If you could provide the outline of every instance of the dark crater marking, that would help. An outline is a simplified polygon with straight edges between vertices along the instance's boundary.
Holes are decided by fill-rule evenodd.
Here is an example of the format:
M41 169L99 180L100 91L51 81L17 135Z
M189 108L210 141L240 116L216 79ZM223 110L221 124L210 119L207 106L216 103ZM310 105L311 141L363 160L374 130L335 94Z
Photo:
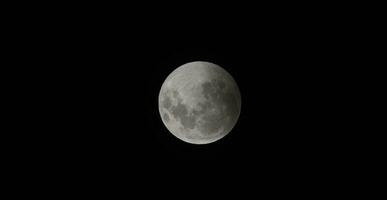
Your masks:
M164 98L162 103L163 107L170 111L173 116L177 119L179 119L185 129L194 129L197 123L196 123L198 116L203 115L203 119L204 123L198 127L200 131L209 135L218 132L222 128L231 129L234 124L233 123L238 115L239 109L237 104L237 100L233 92L226 89L226 85L225 82L218 80L212 80L212 81L203 83L202 86L203 94L206 100L204 103L199 103L199 109L195 109L189 114L186 105L182 104L182 100L179 95L177 91L172 92L173 97L177 99L177 105L175 106L171 104L171 100L169 96L167 96ZM168 116L164 117L164 119L169 120ZM216 112L211 112L213 108Z

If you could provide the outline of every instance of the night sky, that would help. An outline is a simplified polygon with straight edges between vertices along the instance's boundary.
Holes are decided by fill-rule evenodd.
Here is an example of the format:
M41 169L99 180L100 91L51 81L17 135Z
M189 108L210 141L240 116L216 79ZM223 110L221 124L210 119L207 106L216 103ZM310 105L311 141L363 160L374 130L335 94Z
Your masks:
M286 165L286 169L293 168L299 170L298 166L321 165L320 161L330 150L327 145L334 143L334 130L329 130L325 124L330 120L326 118L330 99L326 96L324 87L329 86L329 82L325 78L327 67L324 52L314 46L325 45L323 41L315 39L311 36L296 34L288 34L284 37L280 30L259 31L255 30L237 31L236 35L224 31L204 31L200 30L181 36L177 33L160 38L152 38L153 34L135 37L129 40L125 40L124 34L102 44L85 44L86 49L77 50L83 59L75 59L71 72L77 79L71 83L73 97L70 109L73 109L70 126L74 129L71 133L71 144L75 143L76 147L73 153L81 160L84 159L76 151L94 161L118 162L122 166L142 163L167 164L184 162L193 163L209 162L220 163L246 163L251 166L262 167L269 171L279 169ZM177 139L163 126L158 110L158 95L163 81L177 67L188 62L201 60L216 63L228 71L235 79L240 89L242 97L242 108L239 121L229 135L215 143L201 146L188 144Z
M41 84L46 88L43 93L47 96L42 103L47 109L44 115L46 127L35 140L39 141L35 148L39 149L33 162L46 161L54 172L61 171L63 176L85 176L94 180L112 177L119 183L138 175L155 180L177 180L181 177L197 180L213 177L230 184L229 178L247 178L269 187L279 182L289 184L301 180L305 182L330 175L345 158L345 150L342 144L346 137L338 126L341 114L336 108L343 104L336 98L344 90L336 85L342 74L343 61L338 58L342 55L343 43L338 42L342 35L332 32L335 24L329 25L330 29L326 28L325 18L300 16L274 10L265 12L260 8L261 13L242 12L236 17L226 13L215 15L209 12L200 16L179 18L182 13L173 13L146 18L133 14L114 12L108 17L100 15L92 20L88 17L55 19L49 33L40 36L46 41L43 45L36 40L35 45L40 44L39 55L45 59L38 71L45 79ZM175 138L162 123L158 110L158 95L163 81L177 67L191 61L208 61L221 66L233 76L240 89L242 100L241 114L236 125L228 135L219 141L206 145L195 145L186 143Z

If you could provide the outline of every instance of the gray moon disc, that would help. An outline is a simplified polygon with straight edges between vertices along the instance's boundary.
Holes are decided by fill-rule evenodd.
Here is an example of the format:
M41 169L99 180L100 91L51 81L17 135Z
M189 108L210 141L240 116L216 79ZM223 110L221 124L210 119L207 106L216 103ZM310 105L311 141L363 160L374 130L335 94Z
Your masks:
M194 144L206 144L214 142L226 136L232 129L235 125L239 117L241 108L241 97L239 89L235 81L229 73L218 65L212 63L200 61L185 64L177 68L167 77L162 86L159 95L159 110L163 123L172 134L183 141Z

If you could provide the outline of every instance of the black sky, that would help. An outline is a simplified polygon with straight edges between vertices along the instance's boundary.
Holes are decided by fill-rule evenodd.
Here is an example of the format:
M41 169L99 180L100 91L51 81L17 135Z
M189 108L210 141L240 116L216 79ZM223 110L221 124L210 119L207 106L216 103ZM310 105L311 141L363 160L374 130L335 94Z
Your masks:
M269 11L262 8L257 12L253 10L231 14L224 12L185 13L182 18L181 12L170 12L147 18L143 16L126 12L112 12L108 15L87 15L73 18L59 17L49 22L32 26L30 30L49 30L37 33L42 40L34 40L29 47L38 54L39 66L34 72L40 73L43 94L47 96L42 103L47 110L43 114L45 127L35 139L42 145L35 145L40 153L30 153L36 156L34 162L47 162L54 169L62 171L64 176L75 176L82 175L93 177L97 173L103 179L111 176L128 178L137 175L163 180L184 175L195 180L208 176L223 179L247 177L252 180L265 180L259 184L269 186L278 180L295 182L301 179L307 181L312 177L330 176L332 171L345 159L345 150L342 144L346 137L338 127L342 114L337 109L342 103L337 97L344 89L339 84L343 71L344 39L346 35L340 32L340 22L309 13L298 14L286 9ZM242 98L242 108L239 120L230 134L217 142L207 145L192 145L178 140L164 127L158 112L158 93L164 80L174 69L183 64L197 60L213 62L226 69L234 78L239 86Z
M311 29L301 26L290 26L276 29L251 27L244 29L231 31L220 29L197 28L188 26L184 29L169 29L166 35L156 32L141 34L127 35L128 30L106 35L101 41L101 35L95 36L85 35L84 39L76 39L76 46L69 47L69 59L63 69L68 70L69 78L65 77L64 88L71 88L69 123L73 130L69 139L81 153L86 153L94 159L106 159L120 163L119 158L126 157L139 162L143 159L152 162L163 162L167 159L177 163L181 161L220 162L236 162L240 160L250 163L262 162L268 164L267 168L278 167L286 163L290 166L315 163L330 151L325 142L333 143L332 130L327 130L326 124L329 120L327 111L330 99L324 95L330 82L326 75L334 71L332 64L328 65L330 48L320 33L302 34ZM223 139L213 144L202 146L186 144L174 138L163 125L158 112L157 103L158 93L165 78L177 67L185 63L198 60L213 62L225 68L236 79L242 95L242 109L240 119L231 133ZM122 164L129 165L129 161Z

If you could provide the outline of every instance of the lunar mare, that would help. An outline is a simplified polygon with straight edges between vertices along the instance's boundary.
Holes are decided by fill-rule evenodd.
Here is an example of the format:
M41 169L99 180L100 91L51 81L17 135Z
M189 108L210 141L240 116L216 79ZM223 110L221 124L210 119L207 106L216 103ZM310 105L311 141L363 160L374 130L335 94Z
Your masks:
M240 115L241 103L241 98L238 86L235 81L229 73L219 66L212 63L200 61L196 61L182 65L171 73L164 82L161 88L159 96L159 110L163 123L172 134L183 141L194 144L205 144L217 141L229 133L235 125Z

